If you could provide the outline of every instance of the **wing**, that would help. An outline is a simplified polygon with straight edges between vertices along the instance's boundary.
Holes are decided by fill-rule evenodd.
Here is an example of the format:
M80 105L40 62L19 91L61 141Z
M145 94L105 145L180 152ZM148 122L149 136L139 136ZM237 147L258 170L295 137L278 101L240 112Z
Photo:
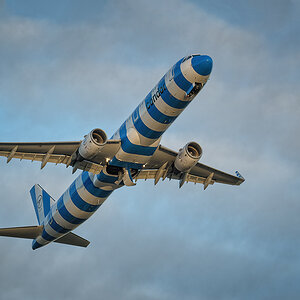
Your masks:
M209 184L213 184L216 182L226 184L235 185L239 185L244 182L244 178L237 172L238 176L234 176L226 173L205 165L201 163L197 163L188 173L183 174L174 170L174 162L178 153L174 151L160 145L154 154L150 161L146 166L147 169L142 170L137 177L137 179L148 179L153 178L156 184L160 178L165 179L165 178L174 179L180 180L180 187L186 182L200 183L204 184L204 190Z
M0 143L0 156L7 157L7 162L14 158L41 162L41 169L48 163L63 164L67 166L73 166L73 171L79 169L91 172L95 174L98 174L106 163L107 159L111 159L117 152L120 146L120 140L108 140L106 144L96 156L91 160L76 161L76 164L74 165L76 158L78 149L82 141L60 142L34 143Z

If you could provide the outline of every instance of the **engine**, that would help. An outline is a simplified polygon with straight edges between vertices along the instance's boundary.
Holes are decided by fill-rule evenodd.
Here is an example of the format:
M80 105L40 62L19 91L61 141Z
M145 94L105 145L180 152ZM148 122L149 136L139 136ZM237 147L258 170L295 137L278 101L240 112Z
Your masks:
M107 142L107 138L106 133L102 130L98 128L97 128L93 130L89 133L90 134L84 136L84 139L80 145L78 152L79 156L79 160L88 159L89 159L93 158L96 154L100 152L100 151L106 143Z
M196 165L202 155L202 149L198 143L194 142L189 142L181 149L179 151L174 163L176 169L181 172L188 172L192 167Z

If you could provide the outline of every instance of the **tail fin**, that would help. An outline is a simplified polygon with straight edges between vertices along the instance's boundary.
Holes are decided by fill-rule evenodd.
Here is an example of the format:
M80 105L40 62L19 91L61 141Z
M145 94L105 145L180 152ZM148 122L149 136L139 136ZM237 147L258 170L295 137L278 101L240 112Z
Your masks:
M40 225L49 212L50 211L50 207L55 203L55 201L40 185L36 184L31 188L30 192L35 210L37 217L39 225Z

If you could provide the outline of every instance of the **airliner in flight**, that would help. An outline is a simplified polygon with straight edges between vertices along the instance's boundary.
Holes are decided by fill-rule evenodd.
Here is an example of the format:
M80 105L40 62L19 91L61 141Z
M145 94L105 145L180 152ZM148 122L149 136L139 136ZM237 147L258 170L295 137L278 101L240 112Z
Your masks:
M207 82L211 72L213 63L209 55L188 55L178 61L163 77L109 140L103 130L96 128L86 135L82 141L68 142L24 143L0 143L0 156L6 156L8 162L13 158L40 161L42 169L48 163L64 164L68 167L72 167L73 174L78 169L83 171L56 202L39 184L34 185L30 191L39 226L4 228L0 229L0 235L4 236L33 239L32 249L36 249L53 242L85 247L89 246L89 241L73 233L74 229L89 218L115 190L124 186L135 186L138 179L154 179L155 185L161 179L179 180L179 187L188 182L203 184L205 189L214 182L233 185L240 185L245 179L237 172L234 176L215 169L198 162L202 154L202 149L199 144L193 141L188 143L177 152L160 145L162 135L200 91Z

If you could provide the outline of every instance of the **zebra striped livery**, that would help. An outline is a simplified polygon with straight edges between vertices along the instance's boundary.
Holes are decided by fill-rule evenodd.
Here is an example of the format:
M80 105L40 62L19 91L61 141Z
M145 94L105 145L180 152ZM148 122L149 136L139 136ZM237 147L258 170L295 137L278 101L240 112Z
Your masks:
M184 58L177 62L163 77L123 124L120 128L112 137L116 139L121 138L121 149L112 160L111 164L122 167L131 167L140 168L147 163L156 150L160 142L161 136L185 108L193 99L208 80L212 67L212 61L210 57L205 55L192 55Z
M128 118L115 133L111 139L121 139L121 146L119 150L109 163L110 166L139 169L149 161L159 145L161 137L166 130L193 99L205 84L209 77L212 67L212 60L209 56L203 55L191 55L180 60L169 70ZM83 171L54 205L50 208L49 212L41 223L43 227L42 233L33 241L32 248L36 249L56 240L74 229L90 217L102 204L114 190L124 186L123 180L120 183L118 175L111 175L106 172L106 168L105 168L97 175Z
M202 152L201 146L195 142L189 142L177 152L160 145L162 135L200 91L204 86L209 78L212 68L212 59L206 55L190 55L181 59L167 72L110 139L102 129L97 128L89 132L82 141L49 142L37 143L0 143L0 156L7 157L7 164L14 158L41 162L41 169L48 163L64 164L73 168L73 174L78 169L83 171L69 187L61 197L56 201L38 184L34 185L30 191L39 226L32 226L5 228L0 228L0 236L5 236L32 239L32 248L37 249L52 242L67 244L84 247L88 246L89 242L71 231L88 219L102 204L114 190L124 186L134 186L139 179L154 179L154 184L166 178L179 181L179 189L187 182L203 184L204 190L215 182L224 184L239 185L245 181L238 171L235 176L205 165L199 162Z

